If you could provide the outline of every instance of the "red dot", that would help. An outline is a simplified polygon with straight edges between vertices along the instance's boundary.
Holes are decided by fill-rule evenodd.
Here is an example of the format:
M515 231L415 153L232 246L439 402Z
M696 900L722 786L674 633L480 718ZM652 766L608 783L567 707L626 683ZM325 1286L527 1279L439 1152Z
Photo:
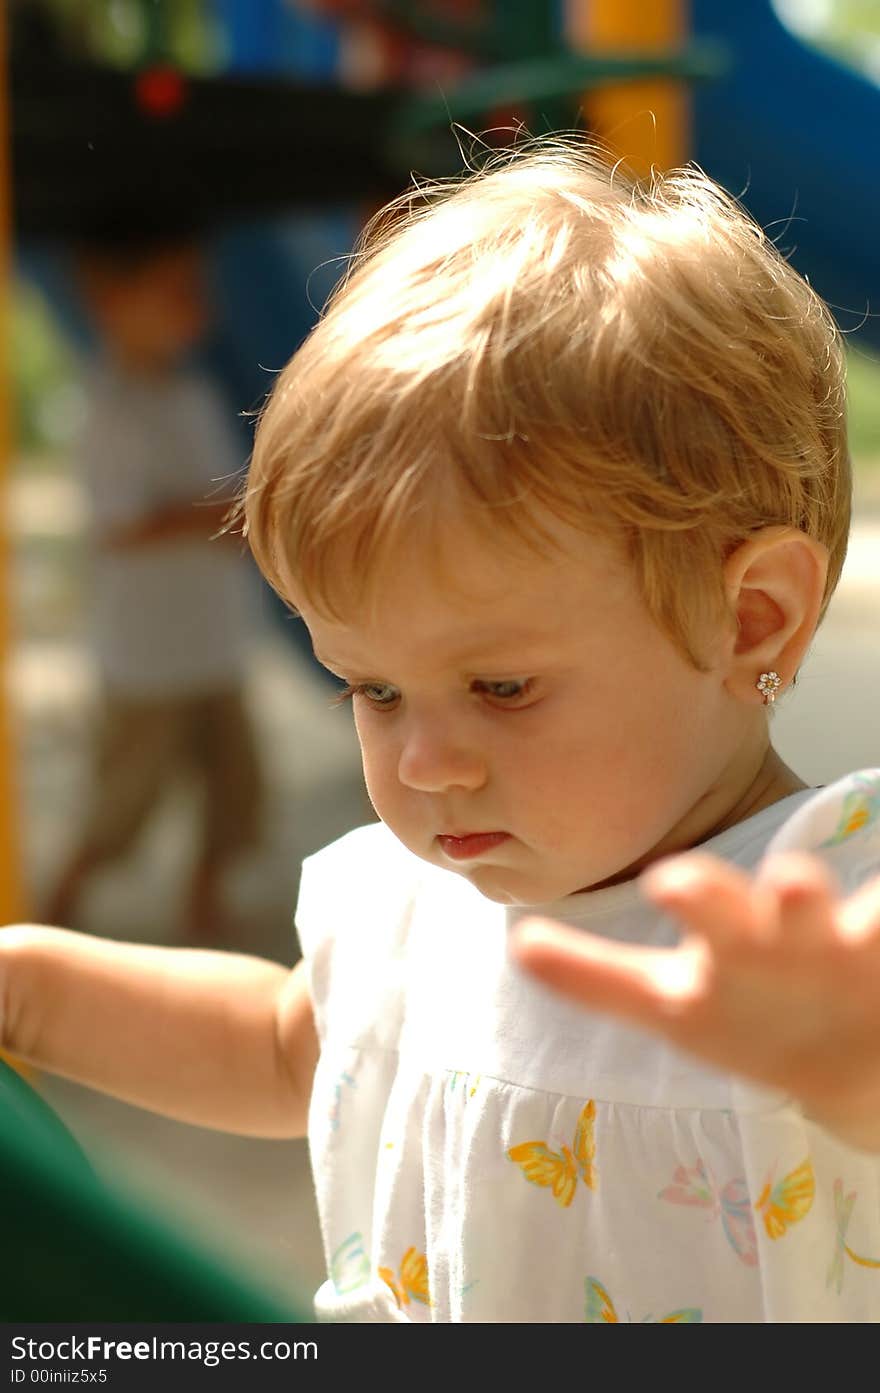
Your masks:
M175 115L182 107L186 94L186 84L184 78L176 69L165 67L156 67L140 72L135 81L135 92L138 106L148 114L157 118L165 118Z

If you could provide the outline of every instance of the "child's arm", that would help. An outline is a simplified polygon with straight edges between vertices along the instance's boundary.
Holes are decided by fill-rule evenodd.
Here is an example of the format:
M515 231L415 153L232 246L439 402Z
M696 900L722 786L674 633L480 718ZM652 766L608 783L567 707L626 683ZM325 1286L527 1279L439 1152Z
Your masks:
M35 1066L184 1122L245 1134L277 1138L303 1136L318 1047L302 964L290 970L272 962L234 954L122 944L49 927L17 926L0 930L0 1047Z
M714 1065L780 1089L801 1101L806 1113L853 1146L880 1153L880 877L869 882L850 898L843 901L821 861L799 852L775 856L754 879L712 856L693 853L655 865L641 877L645 894L654 904L681 920L687 934L677 949L661 950L619 944L542 920L524 921L515 932L511 949L522 966L548 985L594 1009L610 1011L661 1034Z

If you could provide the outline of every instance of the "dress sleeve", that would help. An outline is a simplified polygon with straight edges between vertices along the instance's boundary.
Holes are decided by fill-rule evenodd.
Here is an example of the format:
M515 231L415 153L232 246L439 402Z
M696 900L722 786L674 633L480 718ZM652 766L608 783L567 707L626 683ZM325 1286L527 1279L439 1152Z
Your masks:
M834 872L844 893L851 894L869 879L880 874L880 767L855 772L818 791L785 822L768 844L765 856L791 850L803 850L819 856Z

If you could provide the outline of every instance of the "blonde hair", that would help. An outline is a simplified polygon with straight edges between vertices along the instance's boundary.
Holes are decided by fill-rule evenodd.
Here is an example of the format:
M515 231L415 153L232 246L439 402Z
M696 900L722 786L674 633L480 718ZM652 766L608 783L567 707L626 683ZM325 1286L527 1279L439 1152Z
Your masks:
M469 504L468 516L542 546L541 514L620 536L634 564L647 606L656 621L699 668L698 626L727 614L721 562L737 545L762 526L791 525L823 543L831 554L823 614L845 559L851 497L841 339L828 309L739 205L696 167L634 183L581 140L554 137L500 153L478 172L408 191L373 219L318 325L281 374L260 419L244 502L247 536L262 571L283 595L286 576L328 614L338 617L347 576L364 588L417 517L430 518L436 500L452 495Z

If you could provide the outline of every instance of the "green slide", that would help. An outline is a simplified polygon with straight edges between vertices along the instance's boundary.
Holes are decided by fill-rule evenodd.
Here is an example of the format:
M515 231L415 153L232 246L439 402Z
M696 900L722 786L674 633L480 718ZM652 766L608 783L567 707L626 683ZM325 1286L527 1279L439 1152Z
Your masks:
M99 1179L75 1139L54 1112L16 1072L0 1061L0 1229L3 1260L0 1269L0 1320L54 1322L309 1322L314 1318L293 1301L289 1307L219 1261L136 1200Z

